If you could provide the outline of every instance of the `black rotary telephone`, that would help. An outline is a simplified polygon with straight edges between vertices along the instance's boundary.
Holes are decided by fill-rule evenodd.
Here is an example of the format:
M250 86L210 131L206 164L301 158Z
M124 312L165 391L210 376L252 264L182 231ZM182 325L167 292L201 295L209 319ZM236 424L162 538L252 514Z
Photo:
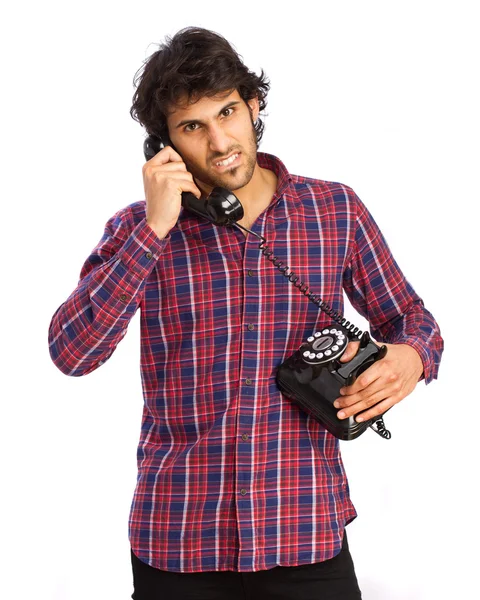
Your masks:
M242 205L234 193L222 187L215 187L207 199L197 199L192 193L186 192L182 193L182 206L197 216L205 218L217 225L238 227L261 240L259 248L265 257L303 294L330 317L335 322L321 330L313 333L300 347L297 351L279 366L276 378L277 384L282 393L303 410L317 420L334 436L342 440L351 440L357 438L369 427L386 439L390 439L391 434L385 427L382 415L358 424L355 420L356 415L346 419L339 419L333 403L340 395L339 391L342 387L352 385L358 376L375 362L385 356L387 349L384 345L380 347L372 340L367 332L362 332L339 313L335 311L318 296L308 291L309 287L301 281L290 268L276 257L266 244L266 239L256 233L245 228L237 222L244 214ZM165 145L161 139L155 136L148 136L144 143L144 154L147 161L154 157ZM353 359L344 364L339 360L346 348L349 341L360 341L359 350Z

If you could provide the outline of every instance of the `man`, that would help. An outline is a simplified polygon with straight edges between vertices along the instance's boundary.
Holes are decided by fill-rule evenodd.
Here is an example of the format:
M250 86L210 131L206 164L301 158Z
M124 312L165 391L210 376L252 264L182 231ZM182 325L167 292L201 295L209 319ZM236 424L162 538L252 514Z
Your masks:
M340 184L291 175L277 157L256 151L264 130L261 117L269 87L266 77L250 73L225 38L206 30L189 27L175 35L147 60L139 76L131 113L151 133L169 144L145 164L143 171L146 200L122 208L107 222L103 237L84 264L78 287L53 316L49 337L52 360L62 372L75 376L88 374L108 359L125 333L136 310L141 306L141 370L145 404L138 453L138 479L131 510L129 530L136 600L167 598L352 598L361 598L344 527L356 517L336 438L279 392L275 379L276 368L312 334L332 321L292 286L259 251L257 238L236 228L218 226L181 208L181 192L206 197L216 185L234 191L246 211L239 224L265 237L270 248L337 312L343 312L343 288L358 311L368 318L374 339L387 344L388 354L364 372L338 399L339 419L362 413L364 419L379 415L409 394L422 377L426 383L437 377L443 343L437 323L402 274L373 218L351 188ZM359 343L351 342L341 360L348 361L355 355Z

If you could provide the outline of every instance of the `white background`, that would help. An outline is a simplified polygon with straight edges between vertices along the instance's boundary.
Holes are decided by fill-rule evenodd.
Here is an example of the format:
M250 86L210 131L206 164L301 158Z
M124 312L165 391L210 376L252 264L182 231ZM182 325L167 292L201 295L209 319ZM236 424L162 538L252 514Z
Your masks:
M473 1L257 2L120 2L76 2L25 2L2 10L1 59L2 336L1 419L1 596L10 600L128 600L132 591L127 521L136 478L136 446L140 430L142 401L139 368L139 312L132 321L127 335L106 365L84 378L66 378L51 362L47 346L48 325L55 310L76 287L81 265L102 235L105 222L117 210L144 197L141 174L143 130L129 115L134 74L163 38L190 24L216 30L232 42L252 70L264 69L271 81L264 140L260 149L280 156L290 172L350 184L374 215L404 273L440 324L446 347L438 381L424 385L388 413L386 421L394 436L387 443L370 431L342 447L353 499L360 516L347 529L364 600L434 600L478 597L478 452L477 320L479 197L479 153L478 22ZM361 327L362 318L349 313Z

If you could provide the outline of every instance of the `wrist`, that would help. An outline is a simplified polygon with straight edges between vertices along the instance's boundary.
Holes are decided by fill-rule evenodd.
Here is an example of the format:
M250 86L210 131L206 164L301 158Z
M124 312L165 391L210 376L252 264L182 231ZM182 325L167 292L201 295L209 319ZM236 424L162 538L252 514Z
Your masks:
M413 358L412 359L415 363L416 371L418 372L418 376L419 378L423 375L424 369L423 359L422 358L420 354L416 349L416 348L409 344L401 344L407 348L408 348L410 353Z
M164 239L168 235L171 228L166 226L163 224L156 224L152 222L151 221L150 223L148 219L146 221L148 225L156 234L160 239Z

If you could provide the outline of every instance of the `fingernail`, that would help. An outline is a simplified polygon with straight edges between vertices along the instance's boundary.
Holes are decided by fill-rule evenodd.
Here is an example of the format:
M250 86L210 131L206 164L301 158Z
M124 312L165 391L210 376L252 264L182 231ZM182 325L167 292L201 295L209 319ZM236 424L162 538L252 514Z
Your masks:
M339 417L337 418L341 418L340 419L345 417L346 416L345 413L346 412L340 411L337 416Z
M340 404L339 401L335 401L334 403L334 407L336 408L340 408Z
M356 422L363 422L364 418L360 416L356 418Z

